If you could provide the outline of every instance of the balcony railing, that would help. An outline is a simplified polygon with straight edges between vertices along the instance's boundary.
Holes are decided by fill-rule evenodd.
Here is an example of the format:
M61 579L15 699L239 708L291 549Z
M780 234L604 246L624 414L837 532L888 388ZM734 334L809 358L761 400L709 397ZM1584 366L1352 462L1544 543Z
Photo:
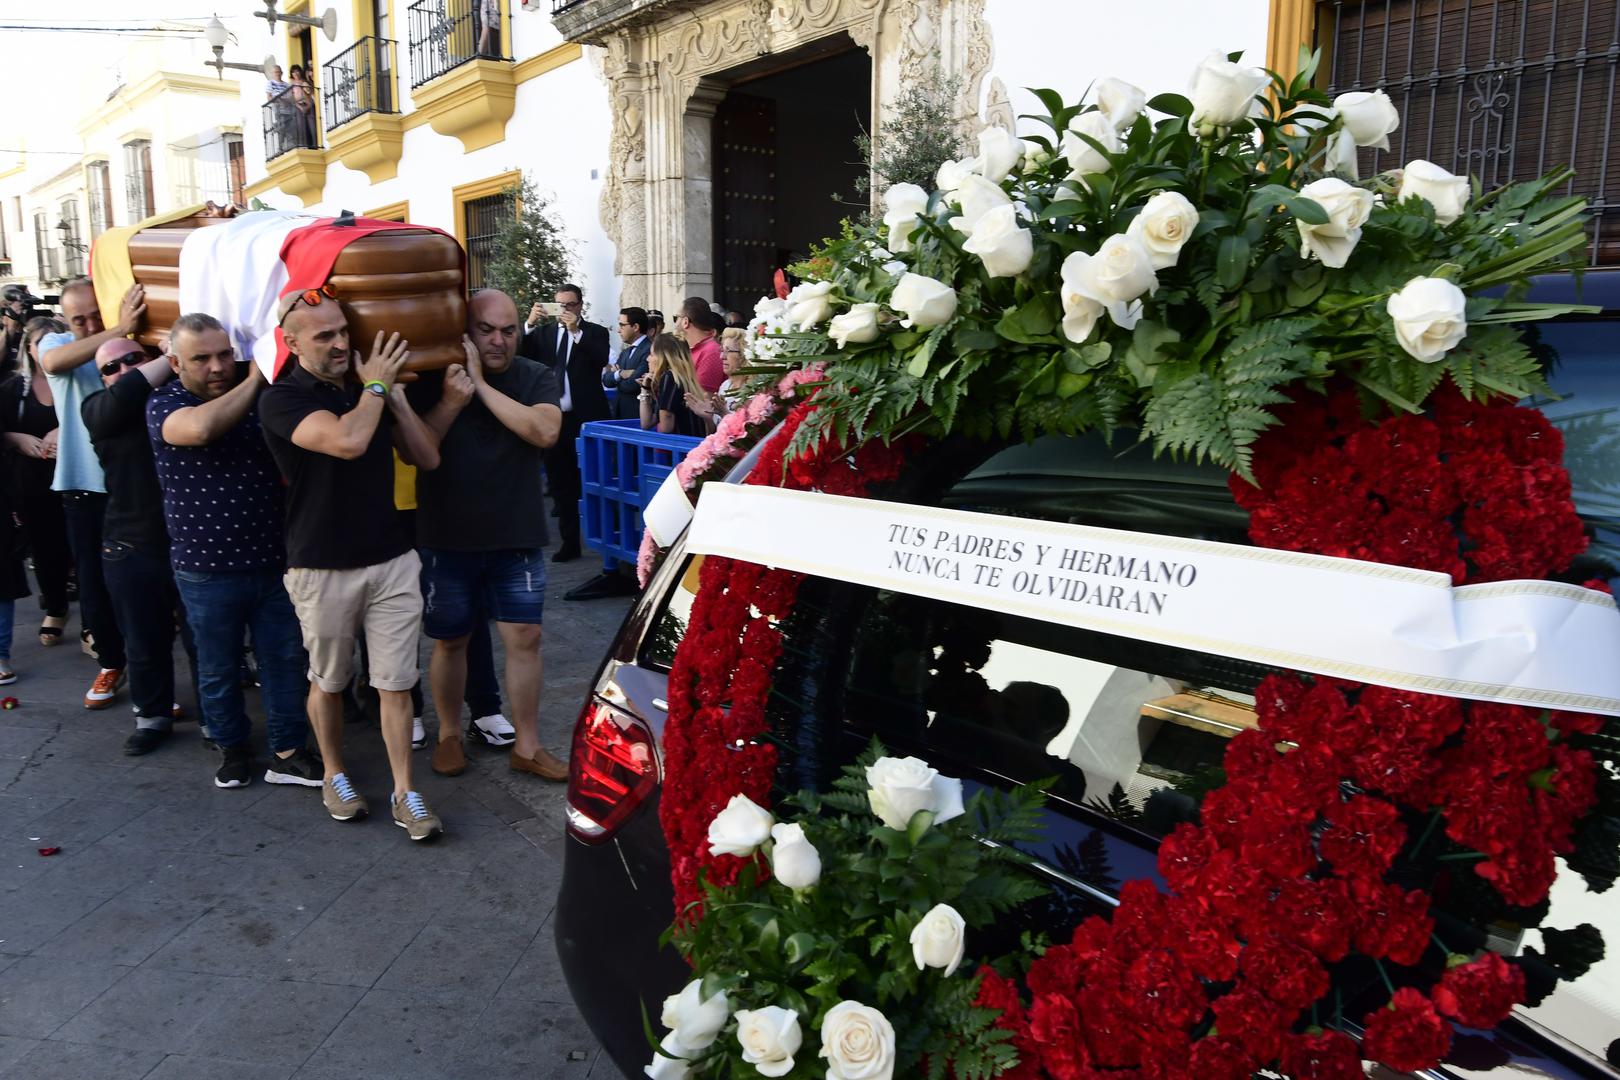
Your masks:
M1388 152L1362 150L1363 173L1397 167L1419 157L1455 172L1477 175L1487 192L1507 182L1530 179L1565 166L1576 172L1565 192L1589 199L1591 239L1588 259L1593 266L1620 266L1620 113L1616 90L1620 72L1620 12L1613 1L1539 0L1535 3L1463 0L1437 4L1424 0L1317 0L1317 41L1325 56L1320 82L1331 95L1354 90L1387 89L1403 119Z
M416 88L475 59L510 60L509 28L503 19L497 0L418 0L408 8L412 89Z
M328 132L368 112L393 113L398 111L394 86L394 41L367 36L360 39L347 50L323 66L325 88L322 92L326 128Z
M265 158L267 162L295 149L319 149L321 145L316 119L315 100L316 89L308 84L297 84L276 94L261 107L265 150Z

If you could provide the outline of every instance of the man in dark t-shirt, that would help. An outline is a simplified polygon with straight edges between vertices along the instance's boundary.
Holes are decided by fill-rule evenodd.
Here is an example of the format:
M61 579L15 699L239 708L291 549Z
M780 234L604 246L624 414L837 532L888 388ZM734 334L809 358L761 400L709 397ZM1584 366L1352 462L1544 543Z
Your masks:
M267 443L288 486L286 588L298 615L310 664L307 708L324 763L323 800L333 819L347 822L368 810L342 765L342 694L353 673L356 637L363 626L368 644L370 684L379 692L382 731L395 784L391 800L394 820L416 841L440 835L443 826L411 784L411 687L417 680L417 636L422 607L419 561L393 504L393 452L425 472L438 467L437 441L394 384L409 354L407 341L378 333L365 360L351 350L346 316L325 288L291 293L280 304L280 328L296 364L260 395L259 409Z
M441 469L418 478L417 533L421 551L425 633L436 641L430 667L430 683L440 724L432 768L450 776L466 768L459 718L467 671L467 642L479 607L495 619L506 653L506 690L515 731L510 768L554 780L565 780L568 768L538 742L538 712L541 681L540 648L548 537L539 477L545 450L556 443L562 423L557 376L549 367L518 355L519 315L510 297L494 289L475 293L469 304L465 370L447 372L439 399L426 414L428 425L440 438Z

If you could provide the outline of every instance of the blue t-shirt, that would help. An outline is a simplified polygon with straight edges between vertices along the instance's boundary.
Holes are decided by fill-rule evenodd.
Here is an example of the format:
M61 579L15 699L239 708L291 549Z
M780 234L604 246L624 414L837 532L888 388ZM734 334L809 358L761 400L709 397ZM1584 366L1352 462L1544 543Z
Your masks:
M59 374L47 374L58 418L59 429L56 465L52 488L58 492L75 491L106 492L104 474L82 417L81 406L87 397L105 388L93 361L87 361L68 372ZM72 333L53 333L43 337L38 344L38 355L42 356L52 349L70 344L76 340Z
M257 409L251 409L233 429L206 446L173 446L162 439L163 422L175 411L205 403L175 379L153 392L147 402L146 420L163 497L166 524L171 543L171 563L176 570L199 572L234 572L285 567L284 530L284 485L264 440Z

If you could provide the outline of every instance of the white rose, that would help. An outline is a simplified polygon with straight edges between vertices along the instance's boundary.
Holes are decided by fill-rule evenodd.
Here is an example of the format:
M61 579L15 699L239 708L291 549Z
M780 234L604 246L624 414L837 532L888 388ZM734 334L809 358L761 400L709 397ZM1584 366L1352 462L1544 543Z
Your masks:
M1343 123L1343 130L1350 135L1356 146L1390 150L1388 135L1399 127L1400 117L1391 100L1385 92L1379 90L1370 92L1354 92L1343 94L1334 99L1333 106Z
M990 277L1011 277L1023 272L1031 263L1033 256L1033 238L1031 232L1018 224L1016 207L1008 203L981 216L975 224L973 235L963 244L963 250L979 256Z
M926 810L934 815L933 822L938 825L964 813L961 780L943 776L921 759L913 757L881 757L866 769L869 801L874 814L889 828L905 830L915 813Z
M708 830L708 839L711 855L729 854L744 857L750 856L769 836L774 821L771 815L745 796L739 794L732 797L725 808L712 820Z
M951 976L963 960L965 949L965 921L955 909L946 904L936 904L913 929L909 939L912 946L914 960L919 970L930 968L942 968L946 977Z
M1397 197L1397 202L1414 197L1424 200L1433 205L1436 221L1443 226L1449 226L1463 215L1471 193L1470 183L1467 177L1454 175L1437 165L1422 159L1418 159L1408 163L1402 171L1402 178Z
M910 250L912 237L919 226L918 217L927 211L929 196L918 184L898 183L889 187L884 194L885 213L882 221L888 230L888 243L891 250L897 253L902 253Z
M1438 361L1467 335L1466 296L1454 283L1443 279L1420 277L1413 279L1388 300L1387 309L1393 321L1397 339L1404 350L1420 362L1429 363Z
M1022 170L1026 175L1040 168L1050 161L1052 156L1050 152L1039 144L1032 142L1025 142L1023 148Z
M1265 71L1228 61L1220 52L1211 52L1194 72L1189 94L1193 107L1191 122L1195 127L1206 124L1218 127L1230 126L1256 113L1260 107L1258 97L1270 83Z
M773 873L778 881L792 889L802 889L814 886L820 880L821 862L818 850L806 839L801 825L780 823L772 828L773 845L772 856Z
M1019 164L1023 156L1023 144L1014 134L998 126L990 126L978 134L979 154L977 160L977 173L993 183L999 183Z
M885 1016L877 1010L853 1001L841 1001L827 1013L820 1030L821 1045L820 1056L828 1059L827 1080L891 1080L894 1068L895 1038L893 1027Z
M792 1070L795 1064L793 1056L801 1048L802 1036L797 1015L794 1011L776 1006L768 1006L755 1010L738 1010L735 1015L738 1021L737 1037L742 1049L743 1062L751 1064L764 1076L779 1077Z
M774 297L762 297L756 304L754 310L754 323L762 323L773 325L785 319L788 308L785 300Z
M936 188L941 192L948 194L955 191L966 177L974 173L977 162L971 158L948 160L941 164L936 173Z
M659 1051L648 1065L644 1067L644 1075L655 1080L687 1080L691 1075L690 1064L683 1056L690 1051L679 1044L674 1032L670 1032L660 1044Z
M949 224L965 236L971 236L978 220L990 211L999 207L1011 205L1011 199L1000 186L977 174L966 177L950 198L961 208L961 214L950 219Z
M1099 111L1090 111L1077 116L1070 123L1062 139L1061 150L1070 166L1073 178L1081 178L1087 175L1108 171L1110 164L1106 157L1090 144L1082 139L1081 135L1090 137L1110 153L1117 153L1121 148L1120 137L1106 115Z
M660 1021L671 1031L665 1041L666 1049L672 1038L683 1054L702 1050L712 1045L725 1025L730 1014L727 995L721 990L706 1000L702 999L702 980L692 980L678 993L665 998Z
M831 317L833 307L830 295L834 287L832 282L804 282L794 288L785 300L788 307L787 320L803 333Z
M955 316L959 300L954 289L939 280L926 276L908 272L901 276L890 299L890 306L906 316L904 325L925 329L946 324Z
M1324 172L1352 180L1359 179L1359 154L1353 138L1347 131L1339 130L1330 135L1325 146L1323 168Z
M1065 259L1061 269L1061 297L1063 308L1062 330L1066 338L1078 344L1087 340L1104 309L1100 302L1081 291L1080 283L1091 256L1083 252L1073 252Z
M849 311L833 317L828 328L828 336L835 341L839 348L844 348L850 343L866 343L876 340L879 334L879 321L880 305L876 303L856 303Z
M1140 243L1147 252L1153 270L1161 270L1175 265L1180 252L1199 222L1198 210L1179 192L1165 191L1152 196L1128 227L1126 235Z
M1097 105L1116 130L1122 130L1130 126L1146 107L1146 94L1142 89L1119 78L1103 78L1097 85Z
M1330 216L1327 223L1319 225L1298 221L1302 255L1315 257L1328 267L1342 268L1359 241L1362 229L1370 214L1375 199L1371 192L1351 185L1341 179L1330 177L1312 182L1300 190L1300 195L1316 202Z
M1125 234L1116 234L1107 238L1086 265L1081 280L1088 294L1105 304L1128 303L1156 291L1158 284L1150 255L1140 242Z

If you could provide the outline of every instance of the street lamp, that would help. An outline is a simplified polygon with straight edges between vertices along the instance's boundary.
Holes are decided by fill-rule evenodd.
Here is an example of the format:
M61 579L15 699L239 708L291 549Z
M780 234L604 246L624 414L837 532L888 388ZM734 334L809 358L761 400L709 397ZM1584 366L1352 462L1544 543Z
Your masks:
M73 251L87 254L89 247L80 243L75 239L75 230L73 225L63 216L55 227L61 235L61 246Z
M336 41L337 17L335 10L329 7L319 19L303 15L279 13L276 9L277 0L263 0L266 10L261 12L256 11L252 15L266 20L272 31L278 20L293 24L320 28L328 41Z
M217 76L222 79L225 68L259 72L268 80L272 78L275 61L274 56L267 54L260 65L223 61L223 50L230 37L229 31L215 14L204 27L204 35L214 54L214 60L204 62L216 68Z

